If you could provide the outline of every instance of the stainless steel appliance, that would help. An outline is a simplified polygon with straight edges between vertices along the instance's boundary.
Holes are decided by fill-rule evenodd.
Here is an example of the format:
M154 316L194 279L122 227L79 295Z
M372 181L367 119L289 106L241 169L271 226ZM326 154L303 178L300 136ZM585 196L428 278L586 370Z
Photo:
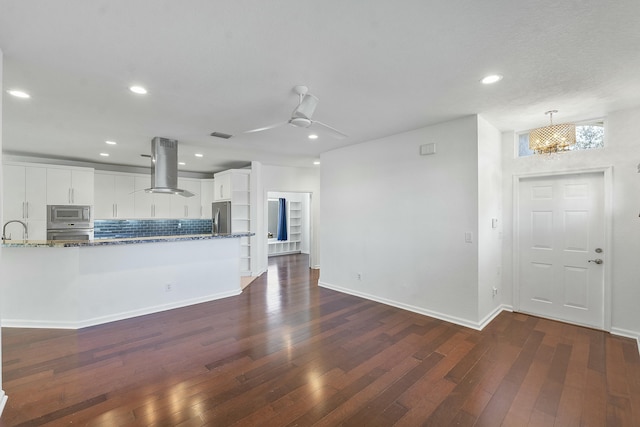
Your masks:
M93 219L92 206L86 205L47 205L47 240L92 240L94 236L94 223Z
M212 202L212 232L214 235L223 234L229 234L232 232L231 227L231 201L223 201L221 202Z

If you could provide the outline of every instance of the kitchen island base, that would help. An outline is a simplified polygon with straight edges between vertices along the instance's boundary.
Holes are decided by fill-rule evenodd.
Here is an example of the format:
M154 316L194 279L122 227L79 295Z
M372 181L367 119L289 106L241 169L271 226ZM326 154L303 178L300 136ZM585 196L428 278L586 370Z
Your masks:
M240 238L215 238L204 240L192 240L96 246L61 247L2 247L2 326L75 329L119 320L241 294L240 277Z

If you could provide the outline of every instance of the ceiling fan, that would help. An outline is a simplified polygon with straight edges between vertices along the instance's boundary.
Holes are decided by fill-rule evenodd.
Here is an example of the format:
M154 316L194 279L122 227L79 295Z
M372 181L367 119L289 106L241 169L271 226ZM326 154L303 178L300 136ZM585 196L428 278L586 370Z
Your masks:
M291 117L288 121L246 131L243 133L254 133L272 129L288 124L295 127L306 128L317 125L322 127L329 131L331 135L337 138L342 139L348 136L342 132L324 123L311 119L319 100L317 97L309 93L307 86L295 86L294 91L299 95L299 103L293 111Z

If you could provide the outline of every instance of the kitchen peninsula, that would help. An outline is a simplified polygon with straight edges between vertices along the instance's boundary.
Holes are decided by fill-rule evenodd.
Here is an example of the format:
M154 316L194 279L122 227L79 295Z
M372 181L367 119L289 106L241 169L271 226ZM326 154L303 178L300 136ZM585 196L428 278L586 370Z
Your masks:
M240 293L240 238L253 235L249 232L227 235L215 236L204 234L200 235L98 240L79 242L45 241L7 242L3 244L2 259L2 301L3 327L80 328L232 296Z

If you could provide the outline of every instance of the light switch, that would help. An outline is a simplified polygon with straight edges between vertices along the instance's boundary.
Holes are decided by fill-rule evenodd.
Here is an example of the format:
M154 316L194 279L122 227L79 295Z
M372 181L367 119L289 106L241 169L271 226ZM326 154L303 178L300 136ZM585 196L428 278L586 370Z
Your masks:
M473 236L472 232L465 232L465 242L468 243L472 243L473 241Z

